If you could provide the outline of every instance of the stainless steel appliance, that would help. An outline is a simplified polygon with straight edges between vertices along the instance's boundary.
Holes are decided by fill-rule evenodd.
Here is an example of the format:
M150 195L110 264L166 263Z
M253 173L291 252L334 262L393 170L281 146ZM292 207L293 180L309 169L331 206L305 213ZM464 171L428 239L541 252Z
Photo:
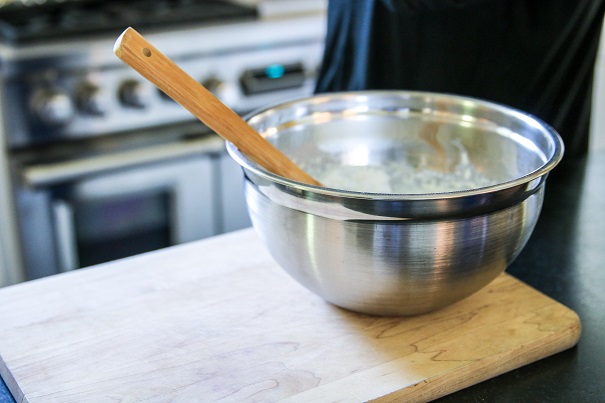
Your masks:
M84 0L43 3L27 7L17 3L0 9L0 47L4 164L10 173L5 189L15 216L4 218L15 223L4 239L14 234L17 261L8 263L12 268L18 266L23 278L32 279L201 238L249 225L242 192L240 169L226 156L223 140L113 56L113 43L122 30L132 25L194 77L198 78L232 109L242 114L262 106L312 94L322 54L325 31L323 1L315 8L297 1L239 2L193 0L112 2L108 1ZM4 241L4 249L10 252L11 244Z

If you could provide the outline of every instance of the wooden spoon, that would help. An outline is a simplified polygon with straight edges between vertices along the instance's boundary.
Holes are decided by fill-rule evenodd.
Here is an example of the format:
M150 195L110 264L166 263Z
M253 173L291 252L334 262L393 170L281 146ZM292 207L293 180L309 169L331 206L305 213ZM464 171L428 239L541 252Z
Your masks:
M226 140L232 143L242 152L261 166L275 174L297 181L318 186L322 185L306 173L270 143L237 114L224 104L209 91L148 42L136 31L132 28L127 28L117 40L114 46L114 53L123 61L177 102L188 110L210 128Z

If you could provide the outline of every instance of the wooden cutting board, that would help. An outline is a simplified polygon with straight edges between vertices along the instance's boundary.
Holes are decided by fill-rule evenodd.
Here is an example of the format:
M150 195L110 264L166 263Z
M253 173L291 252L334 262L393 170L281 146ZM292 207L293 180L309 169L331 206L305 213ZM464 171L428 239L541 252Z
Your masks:
M221 400L226 402L283 400L294 402L424 401L434 399L576 345L580 332L580 321L574 312L505 273L468 299L431 314L409 318L365 316L334 307L295 283L273 262L252 230L242 231L11 287L0 289L0 372L18 402L151 401L193 402Z

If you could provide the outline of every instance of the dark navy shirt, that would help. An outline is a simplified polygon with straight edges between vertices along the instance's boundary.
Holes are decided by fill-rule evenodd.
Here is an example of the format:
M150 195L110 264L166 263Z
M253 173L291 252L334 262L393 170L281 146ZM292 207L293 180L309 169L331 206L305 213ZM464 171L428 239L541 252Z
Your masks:
M319 75L316 92L324 92L375 89L399 89L441 92L470 96L505 104L537 116L555 128L565 141L567 155L580 155L586 152L588 145L594 67L605 6L605 0L330 0L328 10L328 30L324 62Z

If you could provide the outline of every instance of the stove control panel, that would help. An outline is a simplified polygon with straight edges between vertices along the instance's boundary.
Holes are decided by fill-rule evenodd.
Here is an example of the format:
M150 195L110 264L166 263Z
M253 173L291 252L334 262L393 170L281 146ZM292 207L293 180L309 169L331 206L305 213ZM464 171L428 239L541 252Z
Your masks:
M122 62L113 53L105 60L89 62L91 66L72 68L58 58L47 58L28 65L39 66L40 71L17 76L7 81L4 98L14 100L15 108L7 113L9 147L22 147L34 144L73 138L84 138L182 123L196 120L191 114ZM255 45L237 45L244 32L255 36L249 26L233 37L231 46L200 49L191 41L184 44L171 46L173 37L156 36L149 39L184 70L217 96L221 101L238 113L245 114L260 108L288 100L312 95L315 87L316 77L323 55L323 18L312 19L316 29L310 28L308 19L299 23L308 33L286 39L272 31L257 38L244 38ZM102 49L112 48L113 41L103 45ZM96 58L95 51L90 50L90 58ZM200 38L204 35L202 29L198 34Z

